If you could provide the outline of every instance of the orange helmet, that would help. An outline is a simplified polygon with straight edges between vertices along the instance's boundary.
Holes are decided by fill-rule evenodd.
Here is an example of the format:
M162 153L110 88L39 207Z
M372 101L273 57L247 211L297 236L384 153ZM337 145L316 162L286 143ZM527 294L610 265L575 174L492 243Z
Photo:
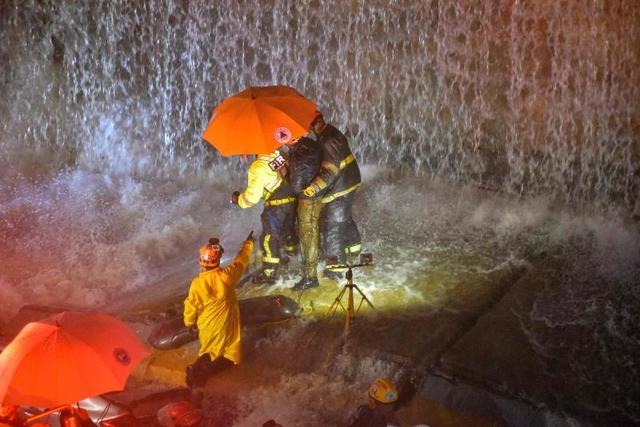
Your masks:
M201 247L199 253L199 262L202 267L209 268L218 267L219 265L220 259L225 249L222 247L218 238L211 238L208 243Z
M384 403L391 403L396 401L398 397L398 392L394 384L385 378L378 378L369 388L369 396L373 399L379 402Z

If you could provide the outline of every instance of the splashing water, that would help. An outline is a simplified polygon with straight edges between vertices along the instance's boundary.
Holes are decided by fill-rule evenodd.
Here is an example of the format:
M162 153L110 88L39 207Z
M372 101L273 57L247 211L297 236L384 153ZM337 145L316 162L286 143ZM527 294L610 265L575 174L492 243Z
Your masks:
M518 312L520 327L551 373L556 369L617 390L633 390L639 372L631 356L640 344L630 319L637 318L638 230L610 212L640 213L640 3L633 0L610 2L568 0L476 2L436 1L267 1L97 1L82 4L9 0L0 4L0 226L0 301L5 305L0 320L7 320L22 304L39 303L123 308L167 290L183 289L196 268L192 259L199 245L213 234L222 238L230 252L251 228L259 230L257 211L235 211L228 206L228 194L244 185L244 169L237 159L223 159L199 138L215 105L226 96L252 85L289 84L319 103L326 116L349 136L354 153L365 167L365 186L357 203L357 222L381 266L358 283L373 300L397 312L419 305L426 314L464 312L474 290L487 285L481 279L527 263L531 253L553 245L569 248L570 267L558 281L563 285L538 294L529 311ZM335 384L319 369L282 378L276 386L257 389L243 401L241 425L254 425L272 410L283 419L296 424L305 413L312 422L335 424L371 376L391 374L388 366L367 358L354 373L349 353L336 355ZM603 369L585 373L585 354L577 354L576 366L563 366L565 353L594 347L588 339L573 349L539 325L580 329L598 324L595 356ZM331 392L332 413L315 414L310 402ZM292 412L287 396L311 383L318 385L295 399L304 412ZM637 417L637 404L622 401L610 403ZM601 209L591 216L576 215L574 209L591 208L592 203ZM477 187L497 190L496 194L478 192ZM629 366L624 375L611 366ZM275 393L272 407L266 407L270 393ZM559 202L568 202L572 209L562 210ZM276 291L292 284L280 281ZM451 290L462 282L464 291Z

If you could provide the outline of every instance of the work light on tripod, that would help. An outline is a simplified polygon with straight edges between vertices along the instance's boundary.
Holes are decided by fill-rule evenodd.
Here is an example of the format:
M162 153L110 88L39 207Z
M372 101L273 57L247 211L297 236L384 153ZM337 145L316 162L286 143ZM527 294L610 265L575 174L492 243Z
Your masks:
M334 315L338 307L342 307L346 311L345 330L345 334L348 334L353 320L361 307L363 302L366 302L370 307L376 309L373 305L356 284L353 283L353 274L352 269L367 266L373 266L373 258L371 253L361 253L359 257L359 264L337 264L337 257L327 257L325 264L326 270L341 271L346 270L345 275L347 282L343 287L331 305L327 313L330 318ZM354 288L358 292L361 298L356 308L354 308L354 301L353 292ZM341 301L346 292L348 297L346 308Z

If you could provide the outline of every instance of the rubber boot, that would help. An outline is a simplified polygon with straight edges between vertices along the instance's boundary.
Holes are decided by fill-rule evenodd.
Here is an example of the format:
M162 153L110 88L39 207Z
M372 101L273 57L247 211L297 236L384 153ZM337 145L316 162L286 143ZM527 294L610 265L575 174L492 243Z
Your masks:
M292 290L296 291L300 291L312 288L317 287L319 286L319 282L317 278L317 277L312 278L308 277L302 277L300 281L299 281L293 286Z
M262 284L273 285L277 279L274 270L266 269L258 272L253 276L252 281L255 284L261 285Z
M277 279L278 264L273 263L269 263L263 262L263 266L261 271L257 272L253 275L252 282L255 284L262 284L273 285Z

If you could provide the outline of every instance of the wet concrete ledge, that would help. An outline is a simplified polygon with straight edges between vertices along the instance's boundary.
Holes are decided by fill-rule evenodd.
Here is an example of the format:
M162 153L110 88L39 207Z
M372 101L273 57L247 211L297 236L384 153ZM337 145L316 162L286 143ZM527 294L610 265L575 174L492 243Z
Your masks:
M431 370L424 387L423 394L450 406L464 411L471 401L495 403L491 406L502 417L507 425L547 426L552 425L609 426L632 425L640 422L639 401L633 401L639 395L632 387L620 387L623 381L615 380L608 382L603 373L619 377L625 375L625 368L616 364L616 360L596 357L601 346L599 330L602 312L595 310L573 313L577 308L572 306L576 294L588 299L588 289L606 288L606 283L599 282L600 278L588 279L583 283L566 284L572 280L565 275L574 263L566 254L555 252L535 260L527 272L514 283L500 300L479 316L476 323L446 349ZM634 371L628 371L632 379Z
M632 425L634 419L614 405L606 406L615 399L602 399L596 388L604 387L602 383L589 383L587 379L571 373L588 369L604 369L590 364L602 361L586 357L576 360L574 352L595 344L590 323L572 329L569 324L559 328L547 325L547 319L531 315L544 302L554 314L566 309L567 289L563 287L563 274L572 262L562 252L534 258L528 267L513 265L495 271L474 282L473 289L466 284L450 295L444 309L414 309L399 313L369 312L356 319L348 339L343 338L343 319L298 321L276 327L287 337L264 348L248 348L247 360L241 367L210 381L208 388L214 393L227 393L231 399L265 380L265 372L271 372L270 379L286 373L315 372L333 364L337 355L346 353L355 360L370 357L388 361L410 372L419 388L401 409L408 419L430 421L432 427L439 425L589 426ZM184 386L184 368L196 358L198 346L195 342L180 349L154 352L133 374L138 380L159 382L175 386ZM247 344L263 341L276 333L274 327L245 330ZM605 391L624 401L630 397L629 390L617 390L604 383ZM553 354L544 354L536 344L544 341L555 345ZM144 338L148 325L134 321L134 326ZM436 422L433 412L445 413ZM282 354L296 354L295 358L283 358ZM22 317L16 324L28 320Z

